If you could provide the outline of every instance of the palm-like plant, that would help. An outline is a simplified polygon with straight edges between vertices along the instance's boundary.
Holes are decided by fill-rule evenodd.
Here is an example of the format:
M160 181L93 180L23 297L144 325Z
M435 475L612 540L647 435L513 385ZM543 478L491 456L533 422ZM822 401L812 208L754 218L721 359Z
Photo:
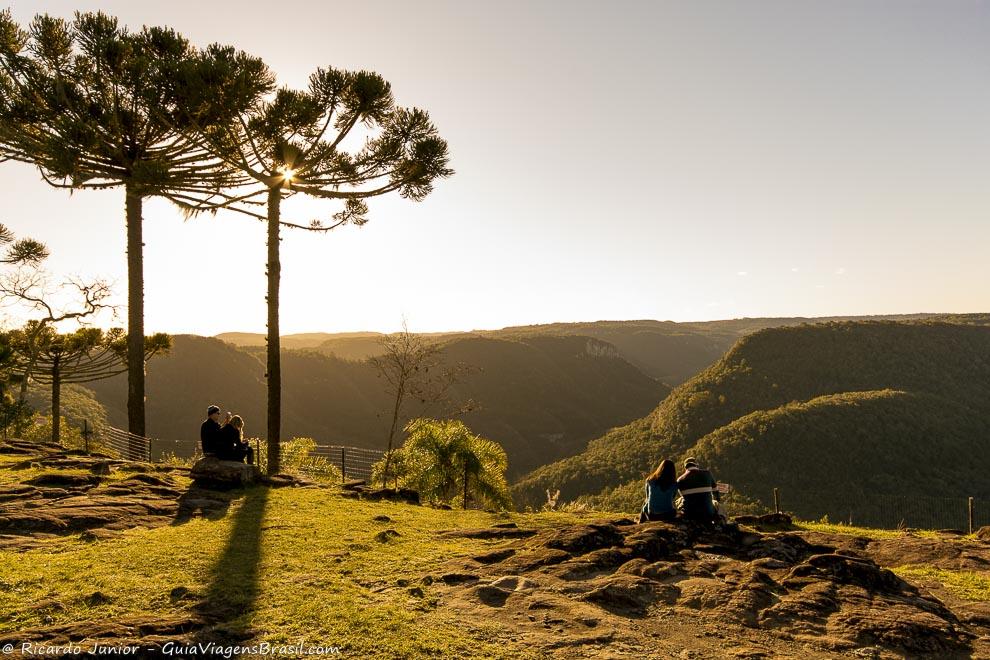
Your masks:
M454 420L438 420L421 418L411 421L405 429L408 435L402 447L395 451L390 472L400 485L418 490L422 497L441 502L451 502L460 497L464 509L473 500L483 505L498 508L509 508L512 504L505 478L508 463L505 451L496 443L473 434L462 422ZM384 460L376 466L376 473L384 472Z
M267 222L267 294L268 470L274 474L280 467L279 451L281 400L279 314L280 276L280 229L285 226L323 233L348 223L360 225L366 223L366 199L395 192L415 202L428 196L436 179L449 176L447 146L423 110L396 107L389 84L375 73L319 69L311 75L307 91L283 89L241 111L239 97L230 100L210 93L208 88L195 82L199 76L194 68L187 73L193 81L182 91L195 117L236 117L233 122L214 122L199 126L199 143L231 169L254 184L233 189L226 197L241 202L235 209ZM282 219L281 200L296 193L337 201L339 206L328 222L314 220L309 225ZM343 142L360 125L370 134L361 147L349 152L344 149ZM208 52L201 60L208 71L219 68L214 56Z

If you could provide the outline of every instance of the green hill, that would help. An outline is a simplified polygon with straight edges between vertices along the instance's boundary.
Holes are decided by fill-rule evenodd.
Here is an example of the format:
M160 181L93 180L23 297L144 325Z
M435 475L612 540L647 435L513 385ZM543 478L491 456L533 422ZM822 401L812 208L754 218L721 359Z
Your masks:
M446 340L444 350L449 359L476 368L453 392L454 399L472 399L480 405L463 419L475 431L501 443L509 455L511 474L520 475L540 465L581 451L588 441L613 426L639 418L670 390L617 356L614 347L589 337L520 336L513 340L466 336ZM171 355L148 362L148 435L180 441L177 452L191 453L206 406L214 402L245 417L247 435L264 434L266 402L263 355L257 347L241 349L217 339L177 335ZM286 350L283 355L283 436L307 436L327 444L343 444L379 448L383 447L390 401L374 369L365 362L340 359L314 351ZM126 426L126 381L123 376L91 384L115 426ZM423 409L409 408L410 415L422 414Z
M762 330L743 338L718 362L672 392L650 416L613 430L591 443L585 452L534 471L515 486L516 501L534 504L544 501L545 488L560 488L564 499L579 498L604 507L630 509L641 499L643 474L664 455L680 459L693 453L709 464L719 478L735 485L740 494L767 504L773 486L787 492L787 506L804 515L823 506L822 498L864 494L990 497L990 483L984 478L990 468L990 396L990 328L972 323L888 322L839 322Z

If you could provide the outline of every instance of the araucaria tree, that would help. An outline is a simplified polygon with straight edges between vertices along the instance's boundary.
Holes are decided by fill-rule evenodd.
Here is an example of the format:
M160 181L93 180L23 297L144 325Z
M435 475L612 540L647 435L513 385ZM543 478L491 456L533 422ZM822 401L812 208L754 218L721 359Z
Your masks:
M281 402L279 308L281 266L279 248L281 226L285 226L322 233L348 223L364 224L368 209L364 199L394 193L418 202L431 192L434 181L454 173L448 167L448 148L424 110L396 107L389 84L375 73L320 69L311 75L307 91L281 89L257 102L245 113L218 105L222 100L206 93L200 100L204 116L237 116L237 121L201 127L202 142L230 167L251 178L259 196L265 195L266 214L254 211L249 201L238 209L267 223L268 271L267 363L268 401L267 411L268 471L275 474L280 469L279 451ZM284 220L281 215L281 201L295 192L339 202L336 210L326 222L315 220L308 224ZM341 146L357 127L367 133L361 146L351 152ZM215 68L216 64L206 57L205 66ZM240 199L251 195L238 190Z
M51 386L52 443L60 443L61 399L61 386L70 383L87 383L112 377L126 371L126 337L123 329L117 328L105 332L98 328L81 328L71 333L60 334L51 327L34 322L21 330L11 334L13 348L32 363L32 378L39 383ZM167 353L171 346L171 338L163 333L145 338L143 360L147 360L157 354Z
M213 209L229 201L215 193L232 183L230 171L188 134L192 114L175 88L179 79L206 85L232 110L253 98L252 88L270 86L271 81L258 76L260 61L233 53L229 48L211 47L208 51L218 68L205 71L200 60L196 78L181 78L198 53L182 36L167 28L147 27L132 33L104 13L78 13L72 21L39 14L26 30L20 29L7 10L0 12L0 160L18 160L36 165L46 182L61 189L123 188L127 236L128 290L127 362L128 368L128 426L131 433L145 435L145 395L142 206L146 197L163 196L186 208ZM227 118L197 114L197 126L207 126Z

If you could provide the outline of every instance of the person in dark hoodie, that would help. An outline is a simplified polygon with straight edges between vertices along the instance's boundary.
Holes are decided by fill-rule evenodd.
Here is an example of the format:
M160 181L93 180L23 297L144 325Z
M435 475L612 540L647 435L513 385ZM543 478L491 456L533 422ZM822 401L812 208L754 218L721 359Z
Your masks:
M685 460L685 472L677 479L677 487L682 497L683 516L688 519L710 522L716 521L718 517L718 511L715 503L719 501L719 493L717 489L717 483L711 472L700 467L696 459L692 457Z
M220 433L221 425L219 420L220 416L220 408L215 405L210 405L207 412L208 416L201 426L201 447L203 454L207 456L211 455L216 456L220 451Z

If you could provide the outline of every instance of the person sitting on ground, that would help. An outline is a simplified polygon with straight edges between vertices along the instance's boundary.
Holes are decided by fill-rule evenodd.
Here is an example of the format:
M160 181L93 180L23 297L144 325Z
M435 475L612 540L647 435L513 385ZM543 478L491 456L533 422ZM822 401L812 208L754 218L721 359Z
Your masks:
M676 519L676 509L674 503L674 498L677 492L676 472L674 462L668 459L663 459L656 470L646 478L645 486L646 492L646 499L640 514L639 523L651 521L670 521Z
M246 462L250 464L254 464L254 453L249 444L243 442L243 419L238 415L233 415L220 430L220 441L222 448L220 459L241 462Z
M718 520L718 511L715 504L719 499L716 480L709 471L700 467L697 460L692 457L685 460L685 472L678 478L676 485L682 497L683 516L688 519L709 522Z
M220 435L221 425L219 420L220 414L220 408L215 405L210 405L207 412L208 416L201 426L201 443L202 453L206 456L216 456L220 449Z

